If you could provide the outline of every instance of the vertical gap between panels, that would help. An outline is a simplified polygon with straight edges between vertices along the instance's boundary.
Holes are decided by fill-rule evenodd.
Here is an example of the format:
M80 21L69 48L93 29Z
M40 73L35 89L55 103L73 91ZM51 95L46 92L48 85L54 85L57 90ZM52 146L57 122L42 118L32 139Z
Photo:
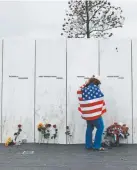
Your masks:
M98 40L98 74L100 77L100 40Z
M35 122L36 108L36 39L35 42L35 48L34 61L34 144L36 142L35 129L35 123L37 122Z
M133 97L134 97L133 94L133 52L132 39L131 42L131 100L132 114L132 145L134 142L134 134L133 136L134 132L134 122L133 115L134 117L133 112L133 106L134 108Z
M68 75L67 77L68 73L67 74L68 69L67 65L68 63L67 62L68 58L67 49L67 38L66 41L66 127L67 125L67 116L68 102L68 88L67 90L68 86L67 83L68 85ZM66 145L68 143L67 140L67 134L66 137Z
M3 61L4 47L4 40L2 40L2 60L1 67L2 65L1 70L1 144L3 141Z

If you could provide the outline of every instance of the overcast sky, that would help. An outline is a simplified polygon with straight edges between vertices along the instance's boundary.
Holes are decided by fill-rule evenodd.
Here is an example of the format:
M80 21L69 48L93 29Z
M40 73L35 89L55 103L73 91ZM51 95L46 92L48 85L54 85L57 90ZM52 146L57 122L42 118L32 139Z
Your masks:
M29 37L33 38L60 37L61 30L63 21L65 14L65 9L67 9L68 8L67 1L55 1L49 0L51 1L19 1L21 2L15 1L0 1L0 38L7 37L14 37L18 36ZM114 32L116 38L132 38L137 37L137 30L137 0L109 0L110 2L116 6L120 6L123 10L124 11L123 15L125 16L126 20L123 28L117 29Z

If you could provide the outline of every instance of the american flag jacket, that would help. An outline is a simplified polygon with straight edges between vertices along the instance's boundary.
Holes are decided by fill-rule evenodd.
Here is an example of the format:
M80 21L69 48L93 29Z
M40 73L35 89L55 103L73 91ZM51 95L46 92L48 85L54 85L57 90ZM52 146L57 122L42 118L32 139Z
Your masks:
M81 86L79 90L77 92L79 102L79 106L78 109L80 113L82 118L86 120L93 120L97 119L106 112L105 102L104 99L104 95L101 91L99 87L96 85L91 83L91 84L86 87L85 85Z

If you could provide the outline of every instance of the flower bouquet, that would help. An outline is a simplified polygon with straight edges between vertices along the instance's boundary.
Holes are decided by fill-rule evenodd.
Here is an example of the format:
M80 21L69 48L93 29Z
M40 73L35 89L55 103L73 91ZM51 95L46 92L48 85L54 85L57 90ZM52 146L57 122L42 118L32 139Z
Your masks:
M66 126L66 132L65 133L67 137L67 142L69 145L72 141L72 135L70 129L70 127L68 126Z
M51 139L54 139L54 143L55 143L55 139L56 139L58 134L58 130L56 125L53 125L54 131L54 133L51 137Z
M20 123L18 126L18 130L15 134L14 132L15 139L14 139L16 143L18 137L19 137L20 134L22 130L22 125Z
M5 143L5 145L6 147L15 145L16 144L11 137L8 137Z
M8 146L12 146L17 144L17 139L19 136L22 130L22 126L20 123L18 126L18 131L14 133L14 139L13 139L10 137L8 137L5 143L6 148Z
M126 124L119 123L115 123L113 124L106 129L105 138L106 140L108 137L111 138L111 142L110 140L111 145L115 146L119 146L120 140L121 139L127 139L127 138L129 135L129 129L126 125Z
M54 143L55 143L55 139L56 139L58 134L58 130L56 125L53 125L53 126L50 124L39 123L37 127L38 127L39 135L39 143L44 142L45 138L46 139L48 144L49 139L54 139ZM51 135L51 127L55 128L54 129L54 133L55 134Z

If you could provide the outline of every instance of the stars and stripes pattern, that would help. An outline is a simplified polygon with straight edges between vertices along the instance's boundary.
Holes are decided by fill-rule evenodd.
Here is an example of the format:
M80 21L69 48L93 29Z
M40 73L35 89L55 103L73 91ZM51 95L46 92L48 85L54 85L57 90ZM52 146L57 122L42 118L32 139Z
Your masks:
M79 104L80 105L78 109L80 112L83 119L88 120L94 120L98 118L103 114L106 112L105 104L104 100L104 96L100 89L99 88L99 87L93 84L91 84L88 86L86 88L84 84L81 88L80 86L80 88L77 92L78 96Z

